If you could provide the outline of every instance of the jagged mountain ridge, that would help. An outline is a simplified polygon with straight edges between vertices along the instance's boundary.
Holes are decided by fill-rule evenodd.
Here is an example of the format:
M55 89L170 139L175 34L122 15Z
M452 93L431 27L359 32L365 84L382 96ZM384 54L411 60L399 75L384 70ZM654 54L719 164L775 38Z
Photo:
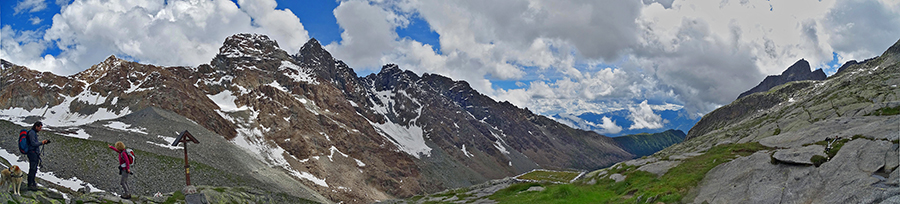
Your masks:
M822 69L817 69L814 71L810 71L810 64L804 59L800 59L792 65L787 68L781 75L772 75L768 76L756 86L745 92L741 93L738 97L739 99L751 94L755 93L768 91L772 88L792 81L813 80L825 80L827 77Z
M724 106L705 115L702 119L697 122L695 127L689 130L686 140L706 133L724 124L725 122L738 120L747 115L754 110L769 108L782 101L772 95L763 94L753 95L755 93L766 92L772 90L773 88L787 84L791 82L809 80L818 81L825 80L827 77L821 69L810 71L809 63L804 59L800 59L784 71L779 75L772 75L768 76L758 85L740 95L735 101L741 101L741 103L734 103ZM778 90L779 91L787 94L807 87L810 83L795 83ZM856 63L855 60L846 64Z
M124 61L113 56L83 72L67 77L38 72L3 61L0 103L8 115L23 113L41 117L52 124L75 126L98 120L118 118L148 107L157 107L177 113L253 152L270 165L283 168L303 183L335 201L358 203L436 191L445 188L465 186L491 179L514 175L535 168L599 168L633 156L620 148L610 138L591 132L572 129L547 118L518 108L507 102L497 102L473 90L467 83L432 74L419 75L388 64L377 74L359 78L344 62L336 60L313 38L293 56L277 47L277 43L263 35L239 34L227 38L219 53L210 63L193 67L160 67Z

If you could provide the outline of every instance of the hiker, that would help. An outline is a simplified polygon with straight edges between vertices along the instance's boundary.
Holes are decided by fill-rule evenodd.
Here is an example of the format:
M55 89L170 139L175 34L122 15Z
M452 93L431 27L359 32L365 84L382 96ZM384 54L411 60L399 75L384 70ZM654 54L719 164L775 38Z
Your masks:
M119 164L118 169L121 176L120 183L124 190L124 194L119 197L130 200L131 196L129 192L129 188L127 183L129 175L133 174L130 168L133 163L133 156L132 158L133 153L130 149L126 149L124 143L120 141L115 143L115 146L108 146L112 149L118 153L118 158Z
M39 147L50 142L49 140L45 140L39 141L37 133L41 131L43 125L40 121L34 123L31 130L28 130L26 138L29 148L26 153L29 163L29 168L27 180L27 190L31 191L35 191L39 190L35 181L38 166L41 161L41 152Z

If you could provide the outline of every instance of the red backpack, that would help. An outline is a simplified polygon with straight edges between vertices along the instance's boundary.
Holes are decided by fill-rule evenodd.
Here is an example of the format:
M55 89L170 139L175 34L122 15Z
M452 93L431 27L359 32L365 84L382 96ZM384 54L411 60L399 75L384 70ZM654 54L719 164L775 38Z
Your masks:
M18 143L19 149L21 154L27 154L28 151L30 151L30 144L28 144L27 140L28 130L26 129L22 129L20 132Z

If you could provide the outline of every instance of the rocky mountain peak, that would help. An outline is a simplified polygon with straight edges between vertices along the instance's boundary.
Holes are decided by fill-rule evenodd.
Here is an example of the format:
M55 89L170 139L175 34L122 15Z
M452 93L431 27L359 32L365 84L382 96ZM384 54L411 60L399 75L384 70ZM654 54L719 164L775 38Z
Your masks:
M271 39L267 35L242 33L240 34L236 34L229 37L225 40L222 47L220 47L218 55L223 55L228 58L247 57L258 57L271 55L280 50L277 42Z
M114 55L110 55L110 56L100 63L92 66L85 70L76 74L76 77L84 80L91 83L109 73L110 71L115 69L128 61L118 58Z
M394 64L388 64L384 65L379 73L379 75L385 74L387 75L391 75L402 72L398 65Z
M320 65L328 64L330 62L334 61L332 55L322 47L322 45L314 38L312 38L302 46L298 53L293 57L302 64L309 67L314 67Z
M800 59L792 65L789 68L782 72L781 76L795 76L804 75L810 72L810 66L808 62L804 59Z
M737 99L740 99L748 95L759 92L765 92L772 88L792 81L815 80L825 80L827 76L822 69L818 69L814 71L810 71L810 67L809 62L804 59L800 59L784 71L783 71L781 75L771 75L767 77L755 87L739 95Z

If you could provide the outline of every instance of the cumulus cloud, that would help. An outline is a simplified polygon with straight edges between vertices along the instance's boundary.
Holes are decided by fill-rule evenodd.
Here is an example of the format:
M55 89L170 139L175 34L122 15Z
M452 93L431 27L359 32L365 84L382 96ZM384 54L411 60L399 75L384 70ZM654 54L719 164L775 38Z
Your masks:
M367 67L372 68L381 67L384 63L381 57L393 51L400 46L397 40L398 37L394 29L402 24L391 20L396 18L393 13L381 7L370 4L366 1L343 1L333 12L335 17L340 27L344 30L341 34L342 42L335 42L326 46L327 49L333 52L334 56L345 61L352 66L363 68Z
M669 122L661 117L661 116L654 113L653 110L646 100L641 103L635 108L629 108L631 114L627 117L634 122L628 129L630 130L639 129L655 129L662 128L665 123Z
M43 32L42 36L7 44L6 37L0 57L31 68L63 75L74 74L95 64L112 54L146 63L169 66L178 65L195 66L207 62L214 57L225 38L233 34L246 32L267 34L278 42L283 49L296 52L309 37L297 17L289 10L275 9L275 0L239 0L240 7L230 0L190 1L131 1L121 0L99 1L76 0L62 7L61 12L53 17L51 27ZM40 56L43 51L54 44L62 52L56 56ZM12 50L26 48L40 51L17 53ZM66 1L57 1L56 4L66 4Z
M611 118L607 117L603 116L605 117L602 117L602 123L596 126L602 128L603 131L599 132L602 134L617 134L622 131L622 127L617 125Z
M568 126L581 129L588 130L593 130L598 133L603 134L617 134L621 132L623 128L615 123L611 118L605 116L601 118L601 124L596 124L592 122L582 119L576 116L571 114L567 114L563 113L554 118L557 121Z

